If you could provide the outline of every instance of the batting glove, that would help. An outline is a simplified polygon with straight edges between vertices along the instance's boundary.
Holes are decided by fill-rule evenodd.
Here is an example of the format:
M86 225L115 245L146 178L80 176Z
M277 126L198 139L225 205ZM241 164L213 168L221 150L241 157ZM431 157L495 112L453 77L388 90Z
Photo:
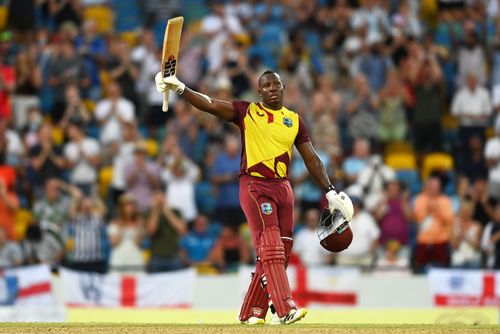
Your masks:
M167 90L174 90L179 95L183 94L183 93L185 89L185 84L180 81L176 76L171 76L164 78L162 76L162 72L158 72L155 76L155 80L156 86L157 91L161 93L165 92Z
M353 215L354 211L352 201L346 193L342 192L338 193L337 194L335 190L331 190L326 193L326 197L328 201L328 206L331 213L332 213L336 210L339 210L348 222L352 220Z
M163 79L162 72L158 72L155 76L156 89L159 93L163 93L168 90L167 84L165 83L164 83Z

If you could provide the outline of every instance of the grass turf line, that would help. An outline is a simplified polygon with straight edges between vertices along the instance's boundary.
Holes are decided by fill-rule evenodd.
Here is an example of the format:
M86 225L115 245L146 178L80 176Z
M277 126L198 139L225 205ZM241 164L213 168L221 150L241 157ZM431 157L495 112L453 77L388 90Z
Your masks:
M368 324L360 325L296 324L288 326L270 326L218 325L202 324L204 325L170 324L138 324L98 323L0 323L0 333L57 333L80 334L102 333L119 334L152 333L175 333L182 334L186 333L199 334L218 333L216 334L245 333L285 333L289 334L316 333L330 333L334 334L341 333L373 333L377 334L388 333L398 333L411 334L415 333L434 334L462 333L466 334L479 333L483 334L490 333L500 333L500 326L496 325L372 325Z

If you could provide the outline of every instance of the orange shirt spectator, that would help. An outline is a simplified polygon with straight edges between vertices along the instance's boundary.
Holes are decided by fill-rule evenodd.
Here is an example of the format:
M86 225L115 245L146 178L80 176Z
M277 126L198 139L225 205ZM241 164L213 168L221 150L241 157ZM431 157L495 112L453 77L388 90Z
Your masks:
M4 227L10 240L15 240L15 235L14 230L16 214L19 207L19 201L16 194L8 189L4 180L0 178L0 225Z
M15 87L15 73L14 69L10 66L5 64L0 63L0 117L10 120L11 114L11 99L10 97Z
M436 178L431 178L427 183L423 192L416 197L413 210L415 221L419 227L419 231L417 237L417 242L421 244L435 244L448 242L450 239L453 220L453 213L451 201L447 196L440 193L440 181Z

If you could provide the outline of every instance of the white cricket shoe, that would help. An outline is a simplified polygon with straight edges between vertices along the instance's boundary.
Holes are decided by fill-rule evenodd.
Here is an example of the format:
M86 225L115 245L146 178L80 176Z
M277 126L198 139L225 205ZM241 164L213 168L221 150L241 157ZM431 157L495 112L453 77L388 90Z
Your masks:
M280 319L281 323L286 325L294 323L300 320L305 317L307 313L307 309L292 309L286 316Z
M265 319L260 318L252 316L248 319L244 321L240 321L241 324L248 325L264 325L265 323Z
M271 325L280 325L282 324L280 319L275 309L273 304L271 302L269 308L271 315Z

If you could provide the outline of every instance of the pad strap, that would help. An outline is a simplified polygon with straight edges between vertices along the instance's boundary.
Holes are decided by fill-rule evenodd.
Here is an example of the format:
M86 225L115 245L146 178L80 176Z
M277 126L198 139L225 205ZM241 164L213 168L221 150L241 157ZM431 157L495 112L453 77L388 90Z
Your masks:
M248 290L246 294L238 317L240 321L244 321L248 320L252 316L260 318L265 319L267 313L268 307L268 295L262 282L263 272L261 263L257 260L256 267L256 271L252 275L250 284Z
M292 251L293 243L293 239L288 237L281 237L282 243L283 241L285 256L285 268L287 268L289 263L290 258Z
M297 308L292 298L291 291L287 275L286 276L285 265L286 259L284 246L280 234L280 229L276 227L272 227L262 231L260 241L260 246L258 252L261 259L262 265L267 281L267 289L277 313L280 318L286 316L292 309Z

